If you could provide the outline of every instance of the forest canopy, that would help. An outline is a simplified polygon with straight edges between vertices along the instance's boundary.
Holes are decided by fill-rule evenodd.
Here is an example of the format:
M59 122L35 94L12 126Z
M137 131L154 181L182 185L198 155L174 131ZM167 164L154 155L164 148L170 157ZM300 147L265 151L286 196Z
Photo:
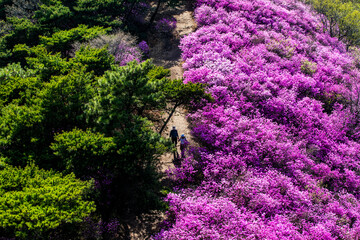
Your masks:
M155 209L163 209L165 205L162 199L163 187L160 183L159 156L173 150L173 145L159 134L160 126L165 127L167 122L167 112L180 106L188 107L191 102L205 103L212 98L204 90L204 84L184 84L181 79L169 80L169 70L154 65L148 57L147 32L156 30L154 26L157 9L151 7L147 1L139 0L110 1L86 0L73 1L63 0L0 0L0 194L0 238L37 239L108 239L120 237L121 226L129 216L134 216ZM171 1L159 1L157 5L176 3ZM183 100L174 102L175 98Z

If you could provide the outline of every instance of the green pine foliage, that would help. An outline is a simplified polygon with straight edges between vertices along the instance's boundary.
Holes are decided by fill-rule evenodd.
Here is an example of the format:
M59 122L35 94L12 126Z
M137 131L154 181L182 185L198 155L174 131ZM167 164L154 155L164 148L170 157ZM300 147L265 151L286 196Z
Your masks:
M110 69L114 62L114 57L107 51L106 47L102 48L94 48L87 46L83 46L75 53L75 57L71 60L74 65L79 64L85 67L87 72L93 72L96 76L100 76L104 74L104 72Z
M56 53L54 54L48 51L45 47L41 45L31 48L29 48L25 45L18 45L15 51L21 55L27 55L26 60L26 66L36 71L37 76L39 76L42 81L48 82L52 76L56 76L60 75L67 74L71 68L69 62L62 58L60 53Z
M111 28L95 27L90 28L85 25L80 25L77 27L69 30L65 30L54 33L52 36L48 37L44 36L40 36L40 43L47 47L47 49L53 52L61 52L63 56L68 56L69 50L71 50L71 47L74 42L82 42L90 40L98 36L106 33Z
M88 111L89 115L95 116L95 120L100 129L109 135L114 129L126 129L135 116L142 116L147 110L163 108L165 99L163 93L159 87L162 83L162 79L150 79L147 74L154 67L149 60L139 64L134 61L123 67L113 67L112 71L107 71L98 82L99 85L98 92L90 102L88 106Z
M17 237L23 239L46 239L50 231L65 225L70 225L74 223L78 223L95 211L95 205L93 201L89 201L86 196L92 187L90 182L81 181L75 178L74 174L64 175L51 171L42 170L32 165L22 168L7 166L0 172L0 234L10 237Z
M71 11L69 7L63 5L61 1L43 1L39 4L39 8L38 10L34 12L34 19L36 19L39 24L47 26L49 28L53 27L54 28L66 28L66 24L69 24L69 21L72 17L74 13L72 12Z
M104 26L108 26L117 28L121 26L122 24L118 17L119 15L124 16L126 11L129 11L126 6L126 2L130 2L128 1L106 0L78 0L76 5L74 7L75 12L78 14L77 17L78 21L85 22L91 26L100 25Z
M33 98L35 93L42 85L42 84L38 77L36 77L33 71L27 71L21 68L20 64L12 64L5 68L0 69L0 79L3 79L0 83L0 106L4 106L10 103L16 103L20 105L25 104L27 100Z
M114 218L120 221L127 216L163 207L159 169L159 156L172 149L172 144L155 130L160 121L165 128L167 121L163 119L167 111L191 103L211 100L201 84L183 84L181 80L169 81L169 70L153 65L150 60L144 61L136 36L132 36L127 30L145 29L149 23L133 20L145 16L147 5L145 0L77 0L0 0L0 199L0 238L40 239L85 239L83 233L88 225L84 221L89 215L95 225L102 224L102 228L95 227L97 237L110 239L101 229ZM131 59L137 59L124 66L118 65L128 63Z
M166 96L166 99L170 102L175 106L186 105L190 105L191 102L198 103L203 100L208 101L213 101L211 95L205 92L205 85L200 83L195 83L189 82L186 84L183 83L182 78L177 80L173 80L167 81L163 86L163 90Z
M167 105L171 107L167 108L168 113L168 117L163 122L163 124L159 132L162 133L175 111L178 107L182 106L189 109L189 111L191 107L198 107L203 104L213 101L211 94L205 92L205 84L188 82L187 84L184 84L182 79L175 80L170 80L166 81L162 87L162 92L164 93Z
M20 106L17 104L9 104L2 108L1 107L0 118L0 145L3 150L1 153L3 160L11 164L24 166L37 155L37 148L33 148L34 144L37 147L36 141L40 138L36 138L39 136L35 130L40 127L43 119L39 106L28 106L24 105Z
M114 166L109 165L112 161L111 157L115 157L117 148L113 138L111 137L105 137L104 134L93 132L89 129L85 131L76 128L68 132L63 132L54 136L54 141L51 145L51 149L54 151L54 155L58 156L62 161L67 172L74 172L78 178L86 178L90 175L93 175L99 170L105 167L109 169Z
M6 48L10 49L12 48L17 44L27 44L31 46L32 46L36 45L39 41L39 35L41 31L40 26L33 23L30 19L12 17L7 19L5 26L7 30L2 33L2 40L6 46Z

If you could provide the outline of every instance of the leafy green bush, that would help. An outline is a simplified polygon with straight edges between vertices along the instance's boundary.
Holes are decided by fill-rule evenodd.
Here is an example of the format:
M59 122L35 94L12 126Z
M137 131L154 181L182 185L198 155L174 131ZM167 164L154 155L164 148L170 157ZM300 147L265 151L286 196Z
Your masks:
M317 64L314 62L309 61L305 60L306 61L302 61L301 70L304 73L309 75L313 75L317 70Z
M353 61L354 65L358 68L360 68L360 49L357 47L350 47L349 50L350 55L353 57Z
M16 49L17 52L21 51L24 52L28 55L26 58L27 65L32 69L36 71L37 75L39 76L42 81L49 81L52 76L67 74L71 70L71 66L68 61L62 58L61 57L60 53L53 54L46 49L43 45L39 45L35 47L29 48L24 45L18 45Z
M11 49L17 44L27 44L31 46L36 45L39 41L39 35L41 31L41 26L37 25L30 20L25 18L19 18L13 17L7 19L5 28L7 29L0 35L7 49Z
M62 26L66 26L65 24L69 22L69 20L73 14L70 9L69 7L63 5L61 1L55 0L56 1L42 1L38 6L38 10L34 12L34 17L38 22L44 26L58 28ZM47 2L47 4L43 4L45 3Z
M109 28L97 27L93 27L89 28L88 26L84 25L80 25L77 27L69 30L65 30L54 33L51 37L44 36L40 36L40 43L44 44L50 51L61 52L64 56L68 56L70 52L72 44L77 41L84 42L82 41L87 41L107 32L111 29Z
M14 236L24 239L35 239L46 238L48 232L61 226L80 222L91 213L95 211L95 207L94 203L86 199L86 193L92 189L90 182L84 182L79 180L72 174L68 175L64 175L50 171L41 170L34 166L28 166L23 169L10 166L6 166L0 173L0 233L5 233L10 237Z
M0 82L0 107L10 103L17 103L21 105L26 103L25 102L29 99L33 97L35 93L42 85L41 81L36 77L33 71L25 70L18 64L12 64L4 68L0 69L0 79L3 79Z
M134 61L123 67L113 67L112 71L107 71L98 81L99 87L97 93L88 105L88 113L96 118L97 127L107 134L111 133L116 129L126 129L132 121L132 117L137 115L140 116L147 110L154 109L158 109L165 106L164 97L154 78L152 82L147 75L154 66L149 60L139 64L135 61ZM158 79L157 82L162 81Z
M86 46L87 47L82 46L75 54L75 56L72 60L72 62L76 64L79 63L83 66L85 66L86 70L89 72L93 71L95 75L99 76L103 75L105 71L111 69L111 66L114 62L114 57L108 53L108 51L104 48L96 49L98 48L93 48Z
M121 16L125 16L124 11L125 12L127 8L125 4L129 1L105 0L76 0L76 6L74 6L74 11L76 12L78 21L85 23L91 26L99 25L106 26L116 27L116 28L120 27L122 23L118 17ZM134 3L137 1L133 1Z
M281 40L273 39L267 43L266 46L268 50L273 52L277 54L281 57L287 58L291 58L293 56L295 48L292 45L290 40Z
M114 156L116 152L116 145L112 137L106 137L102 134L93 132L89 130L85 131L76 128L69 132L65 132L58 134L54 137L55 142L51 144L51 149L54 150L54 154L62 159L65 165L65 169L69 172L74 172L79 177L85 178L89 176L94 176L99 169L106 167L109 169L114 166L107 166L111 161L111 156Z

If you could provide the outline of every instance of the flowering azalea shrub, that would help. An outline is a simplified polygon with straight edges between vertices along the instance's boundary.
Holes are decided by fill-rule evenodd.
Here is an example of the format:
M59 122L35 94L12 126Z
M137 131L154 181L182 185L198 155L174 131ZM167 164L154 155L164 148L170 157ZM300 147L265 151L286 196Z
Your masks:
M193 135L203 146L183 161L181 165L168 174L178 183L175 193L167 195L169 205L168 218L162 230L154 239L360 239L360 161L359 126L354 99L358 96L360 73L356 66L359 62L346 49L344 44L324 31L319 17L312 12L309 7L295 0L199 0L195 15L199 29L181 41L185 72L185 81L206 83L215 100L190 115Z
M138 47L142 52L145 57L148 57L149 56L149 52L150 50L148 44L147 45L146 41L142 40L144 41L141 41L138 45Z
M155 27L156 31L160 32L161 33L168 34L172 32L176 27L176 24L177 22L175 18L162 18L156 22Z
M120 30L119 30L113 34L109 35L101 35L89 41L86 45L95 48L101 48L105 47L110 54L114 56L115 60L120 66L124 66L128 63L135 60L138 62L141 62L142 58L148 54L148 49L147 42L143 41L136 45L137 38ZM73 45L73 52L75 52L81 48L82 44L78 42Z

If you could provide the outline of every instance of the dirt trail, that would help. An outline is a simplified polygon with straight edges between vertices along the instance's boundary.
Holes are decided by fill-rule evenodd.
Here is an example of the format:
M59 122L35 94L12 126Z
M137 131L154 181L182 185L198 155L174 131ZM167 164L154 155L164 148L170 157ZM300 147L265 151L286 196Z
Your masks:
M180 79L183 75L182 61L181 54L181 50L179 49L180 39L184 36L192 32L196 29L196 24L194 20L192 11L187 10L186 6L182 6L175 9L167 10L169 11L164 10L163 14L168 16L170 15L176 18L177 22L176 28L174 31L174 36L171 38L159 38L163 40L161 42L157 36L151 46L150 55L156 65L160 65L171 70L171 79ZM192 142L189 125L186 119L187 112L181 108L179 108L172 117L166 128L163 132L163 137L169 137L169 132L174 125L177 128L179 135L184 134L188 141ZM167 153L162 156L160 160L161 162L161 171L164 172L168 169L174 167L172 162L173 158L173 153ZM178 145L178 151L180 154L179 143Z
M187 6L180 6L174 9L166 8L160 10L160 14L164 16L171 16L175 17L177 21L177 25L172 37L164 37L160 35L155 35L151 36L148 42L150 47L150 56L153 60L154 64L170 69L171 73L171 79L180 79L183 75L181 52L179 48L180 39L184 36L192 32L196 29L196 24L193 18L193 14ZM150 239L150 236L159 231L159 223L163 221L165 217L165 214L159 211L154 211L154 212L137 217L133 226L129 226L131 239L134 240ZM184 134L189 141L193 143L190 133L189 124L186 118L187 112L183 109L179 107L172 117L163 133L163 137L169 137L169 132L174 125L177 128L179 135ZM168 169L174 168L173 161L173 153L167 153L160 157L161 170L163 173ZM179 144L178 142L178 151L180 154Z

